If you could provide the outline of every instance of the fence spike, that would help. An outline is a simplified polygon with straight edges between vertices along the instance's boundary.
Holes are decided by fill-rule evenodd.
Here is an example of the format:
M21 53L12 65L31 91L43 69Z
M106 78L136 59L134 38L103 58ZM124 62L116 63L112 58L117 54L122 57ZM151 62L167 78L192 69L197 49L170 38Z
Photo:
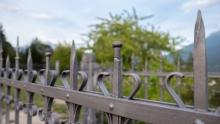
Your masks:
M15 72L16 74L15 73L16 79L17 79L19 67L19 58L20 60L19 53L19 37L17 35L17 42L16 53L15 62L16 60L15 65Z
M77 59L75 46L74 39L72 42L71 52L70 61L70 85L71 89L76 90L77 90L77 80L78 70Z
M28 54L27 67L27 74L28 82L31 82L31 78L32 66L32 62L31 49L29 48Z
M204 24L202 18L201 12L199 9L195 26L194 35L194 59L193 63L194 79L194 109L199 110L203 110L207 111L208 107L208 95L207 86L208 88L207 81L207 67L206 50L205 31Z
M10 71L9 73L10 66L10 62L9 55L7 55L6 62L6 75L5 75L7 79L9 76Z
M47 85L50 85L50 59L51 53L50 52L46 52L45 54L46 58L46 64L45 77L45 82L46 80L45 84Z

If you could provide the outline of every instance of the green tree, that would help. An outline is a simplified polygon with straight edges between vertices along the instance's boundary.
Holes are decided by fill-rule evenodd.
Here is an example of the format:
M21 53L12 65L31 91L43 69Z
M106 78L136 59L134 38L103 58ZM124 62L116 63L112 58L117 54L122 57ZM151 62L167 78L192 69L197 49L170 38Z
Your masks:
M21 57L20 61L22 64L26 64L27 62L29 48L31 49L31 53L33 61L34 69L40 69L44 68L44 67L46 60L45 53L49 51L49 52L53 52L53 50L49 45L42 43L42 41L40 39L36 38L34 38L31 43L30 46L27 47L21 51L20 52L20 59Z
M58 45L53 52L52 58L51 59L51 63L54 64L56 60L59 60L60 64L60 72L62 72L64 70L69 70L70 61L71 49L71 45L73 44L69 44L64 41L64 43L59 43ZM84 52L84 48L79 48L81 49L76 49L77 58L78 64L78 66L81 60L82 60L82 56Z
M14 58L15 60L15 51L11 44L7 41L6 36L4 32L3 26L4 25L0 24L0 42L2 42L3 46L2 45L3 51L3 56L2 56L5 61L8 54L9 55L11 62L10 60L11 64L14 64L15 63Z
M183 39L179 37L172 37L167 33L162 32L155 29L153 25L147 24L149 25L141 25L140 22L149 18L153 16L139 17L136 13L134 8L132 14L125 11L120 14L112 15L110 12L110 18L102 19L104 18L98 18L101 22L90 26L91 30L86 34L84 34L87 38L88 49L90 49L96 54L96 58L98 62L103 62L106 66L110 65L113 57L113 49L111 45L114 41L122 41L123 45L121 52L123 61L123 65L126 70L130 70L131 56L133 52L138 62L137 67L139 70L143 68L146 58L152 65L158 66L159 60L158 56L162 50L163 53L176 53L175 46Z

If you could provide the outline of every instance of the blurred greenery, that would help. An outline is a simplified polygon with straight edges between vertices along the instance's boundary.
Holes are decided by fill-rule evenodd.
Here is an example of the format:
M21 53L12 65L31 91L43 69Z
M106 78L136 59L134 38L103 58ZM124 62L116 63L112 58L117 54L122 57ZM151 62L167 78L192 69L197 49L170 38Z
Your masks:
M8 54L10 58L10 60L14 60L15 56L15 51L11 44L7 41L6 36L4 32L3 26L4 25L0 24L0 43L1 41L3 46L1 47L5 50L3 52L2 57L3 59L4 57L5 61ZM15 61L10 62L13 64L14 62Z
M173 37L168 33L162 32L157 29L151 24L142 25L140 22L152 17L153 15L143 17L139 17L136 13L135 9L133 9L133 13L130 13L126 10L120 14L113 15L110 13L110 18L98 18L101 22L96 24L90 25L90 30L88 33L84 34L87 40L85 40L87 43L88 49L92 50L96 55L96 59L98 63L102 62L106 66L110 66L113 56L113 49L111 45L114 41L120 41L124 44L121 50L121 54L123 63L124 70L129 70L130 68L131 56L133 52L135 56L137 63L137 69L139 70L143 68L145 63L145 60L148 59L150 65L154 66L159 64L158 56L161 52L166 53L177 54L176 47L184 38L178 37Z
M64 70L69 70L70 60L71 51L71 47L72 45L67 43L67 42L64 41L64 43L59 43L53 52L53 56L51 58L51 63L54 64L58 59L60 63L60 72L62 72ZM77 59L77 60L79 64L82 59L82 56L84 52L84 49L82 48L78 49L76 49Z

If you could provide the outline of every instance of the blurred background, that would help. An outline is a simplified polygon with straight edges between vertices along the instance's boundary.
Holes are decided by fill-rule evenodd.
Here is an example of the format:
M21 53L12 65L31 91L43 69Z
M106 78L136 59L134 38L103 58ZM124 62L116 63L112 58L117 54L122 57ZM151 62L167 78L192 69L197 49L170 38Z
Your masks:
M211 72L219 73L220 57L219 55L220 51L220 0L186 0L182 1L170 0L157 1L143 0L123 0L119 1L115 0L107 1L98 0L92 1L87 0L75 1L68 0L64 1L44 0L33 1L23 0L18 1L14 0L8 0L6 1L0 1L0 39L3 44L3 57L6 61L6 55L10 55L11 66L14 67L14 60L18 37L19 35L19 45L20 65L22 69L26 68L27 57L29 47L31 50L34 69L38 71L40 69L45 68L45 52L49 51L52 52L51 61L51 69L57 69L60 73L64 70L69 70L71 47L73 39L75 42L78 61L81 70L88 71L87 64L89 63L87 57L94 54L94 82L98 72L103 71L111 71L113 64L113 49L111 45L114 41L120 41L124 44L121 51L122 57L122 70L125 72L136 72L142 75L141 79L146 85L146 79L149 86L147 92L145 84L135 97L168 102L174 102L165 89L164 91L164 76L147 76L142 73L155 72L171 72L176 71L193 73L194 28L198 10L201 10L206 32L207 70ZM180 92L176 83L178 79L173 79L173 86L186 105L193 105L193 77L188 77L181 80L181 90ZM220 105L220 83L218 78L209 78L209 107L215 108ZM129 94L132 89L131 79L124 79L123 81L128 83L123 84L125 88L123 91L125 96ZM67 117L65 109L65 104L61 104L64 110L56 106L55 110L59 111L63 118ZM93 90L100 91L97 87L95 81ZM58 85L62 85L61 79L58 79ZM111 88L110 84L106 83L106 87ZM42 103L37 102L38 106L42 106ZM97 118L101 117L98 111ZM112 82L109 78L106 82Z

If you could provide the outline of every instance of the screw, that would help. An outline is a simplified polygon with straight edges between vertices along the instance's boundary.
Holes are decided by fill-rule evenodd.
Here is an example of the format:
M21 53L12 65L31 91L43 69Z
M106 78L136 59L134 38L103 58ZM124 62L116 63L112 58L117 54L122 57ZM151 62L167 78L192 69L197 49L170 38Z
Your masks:
M66 95L67 99L69 99L69 94Z
M43 92L43 89L41 89L41 92Z
M13 86L14 83L15 82L11 82Z
M112 111L113 111L114 107L113 103L110 103L109 106L109 110Z
M24 88L26 88L26 85L24 85Z

